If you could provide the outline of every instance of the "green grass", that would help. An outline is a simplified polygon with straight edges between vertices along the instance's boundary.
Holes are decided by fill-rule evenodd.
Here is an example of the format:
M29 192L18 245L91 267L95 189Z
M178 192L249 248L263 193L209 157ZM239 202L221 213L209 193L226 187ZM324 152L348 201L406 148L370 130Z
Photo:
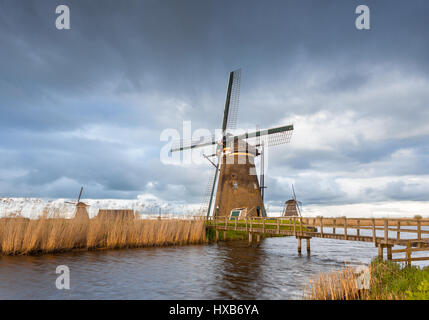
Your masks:
M248 232L244 231L226 230L226 240L248 240ZM279 225L279 229L282 230L293 231L293 221L288 219L280 220L280 224L290 224L290 226L284 225ZM250 228L250 222L252 225L252 229L263 229L263 224L260 220L254 219L256 220L248 220L247 228ZM277 230L277 222L276 218L271 220L265 220L265 229ZM206 233L208 241L215 241L215 229L211 228L207 228L207 233ZM224 219L222 223L218 221L217 225L223 227L227 224L227 226L231 227L235 227L235 220L229 220L225 224ZM276 237L281 237L286 235L279 234L267 233L261 234L261 238ZM246 228L246 223L242 220L237 222L237 228ZM301 227L299 221L300 220L296 220L296 225L295 227L297 232L301 232ZM219 240L224 240L223 237L224 234L222 230L220 230L219 235ZM208 221L207 224L212 226L216 224L212 221ZM308 228L303 227L302 231L309 231ZM273 225L267 224L269 223L273 223Z
M232 240L248 240L248 232L244 231L227 230L226 233L226 239L227 241ZM206 236L208 241L215 241L216 236L216 232L215 229L209 228L208 228L206 232ZM276 237L282 237L285 235L269 234L263 234L262 233L261 238ZM219 231L219 240L226 240L222 237L224 237L224 233L223 231Z
M423 300L429 300L429 267L422 268L414 267L407 267L394 262L384 261L377 259L371 263L371 276L373 280L371 283L371 291L370 296L374 299L388 299L394 297L400 299Z
M293 221L291 220L286 219L278 221L280 222L279 229L282 230L293 231ZM248 220L248 228L250 228L250 222L253 229L263 229L263 223L259 220ZM277 229L277 220L273 219L274 220L265 220L265 229ZM246 223L242 220L237 223L237 227L242 228L246 228ZM228 220L227 226L231 227L235 227L235 220ZM300 231L302 230L298 219L296 222L296 231ZM220 222L216 225L221 226L225 226L225 222ZM209 221L207 225L215 225L214 221ZM305 226L302 231L309 231ZM280 224L290 224L289 226Z

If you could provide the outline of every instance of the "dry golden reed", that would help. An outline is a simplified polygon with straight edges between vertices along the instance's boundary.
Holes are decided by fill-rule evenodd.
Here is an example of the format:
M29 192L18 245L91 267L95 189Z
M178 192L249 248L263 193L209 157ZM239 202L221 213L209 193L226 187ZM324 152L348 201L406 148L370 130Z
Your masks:
M404 296L399 294L380 292L371 290L358 290L357 285L357 278L352 268L345 266L342 270L330 272L331 273L321 273L311 279L303 289L304 299L311 300L400 300L404 299ZM376 287L379 281L373 274L372 266L369 266L370 278L370 288Z
M352 268L345 266L342 270L330 272L331 273L322 273L316 276L311 280L308 283L304 288L304 299L315 300L346 300L367 299L367 292L358 290L356 278Z
M103 218L85 219L41 218L34 220L19 218L6 218L0 219L0 253L4 255L19 255L60 252L76 249L86 249L90 250L99 249L133 248L138 247L192 244L205 242L205 224L204 219L135 219L108 216Z

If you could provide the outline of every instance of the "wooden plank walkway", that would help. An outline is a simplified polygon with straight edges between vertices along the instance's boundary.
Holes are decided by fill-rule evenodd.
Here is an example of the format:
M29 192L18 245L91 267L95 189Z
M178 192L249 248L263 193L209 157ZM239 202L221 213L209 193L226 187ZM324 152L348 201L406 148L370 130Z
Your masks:
M383 251L386 247L388 261L407 262L410 266L412 261L418 261L429 260L429 257L412 257L413 252L429 251L429 219L387 218L383 219L365 218L326 218L320 217L314 218L292 217L273 217L261 218L257 217L233 219L226 217L220 217L216 218L210 217L207 222L207 227L216 229L216 239L219 239L219 231L223 231L225 238L227 230L243 231L249 233L249 243L253 243L253 235L256 234L258 244L262 234L270 234L296 237L298 242L298 252L301 253L301 239L307 239L307 251L310 252L310 239L314 237L350 241L372 242L379 250L379 257L383 258ZM406 257L393 259L393 254L404 253ZM402 249L391 250L394 245L406 247ZM426 231L423 227L428 227Z

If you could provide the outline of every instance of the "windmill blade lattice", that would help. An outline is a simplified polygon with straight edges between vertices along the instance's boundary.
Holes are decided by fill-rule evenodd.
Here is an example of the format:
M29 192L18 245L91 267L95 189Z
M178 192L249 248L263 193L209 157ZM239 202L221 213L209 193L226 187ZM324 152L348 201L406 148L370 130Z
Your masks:
M241 69L240 69L233 71L233 82L232 86L231 93L229 108L227 123L227 127L226 128L228 131L235 130L237 126L237 122L239 106L240 95L241 79Z
M260 130L235 136L228 138L229 141L234 140L245 140L246 142L255 146L260 146L264 141L264 145L269 147L287 143L289 143L291 139L293 130L293 125L284 126L268 129Z
M173 141L171 149L171 152L180 151L197 148L207 146L214 145L218 142L217 141L215 134L210 135L212 136L202 136L198 138L177 140Z
M205 215L208 213L208 209L211 196L212 189L215 182L216 175L216 171L214 171L219 169L215 168L215 170L213 171L211 171L203 197L199 211L199 212L201 215Z
M279 145L289 143L291 139L293 131L283 131L285 132L281 132L269 135L263 139L267 141L265 141L265 145L270 147Z

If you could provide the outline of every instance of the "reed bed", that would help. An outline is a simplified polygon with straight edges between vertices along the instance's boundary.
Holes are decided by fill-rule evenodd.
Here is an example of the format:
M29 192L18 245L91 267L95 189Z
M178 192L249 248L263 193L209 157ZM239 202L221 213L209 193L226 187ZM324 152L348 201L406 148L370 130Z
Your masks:
M405 290L391 290L388 286L385 278L388 277L391 283L396 281L399 277L398 273L396 269L400 268L399 265L392 268L393 264L382 261L374 260L369 267L370 275L370 289L364 290L359 290L357 286L357 277L352 267L345 266L340 270L327 273L321 273L312 278L303 288L304 299L313 300L401 300L406 299Z
M156 246L195 244L205 242L205 223L203 219L133 219L109 216L101 218L85 219L41 218L34 220L15 218L0 219L0 253L4 255L21 255L62 252L77 249L84 249L88 250L130 248Z
M309 282L304 288L304 299L315 300L354 300L362 298L362 293L360 293L357 287L356 277L352 268L345 266L342 270L330 272L331 273L322 273L314 277Z

